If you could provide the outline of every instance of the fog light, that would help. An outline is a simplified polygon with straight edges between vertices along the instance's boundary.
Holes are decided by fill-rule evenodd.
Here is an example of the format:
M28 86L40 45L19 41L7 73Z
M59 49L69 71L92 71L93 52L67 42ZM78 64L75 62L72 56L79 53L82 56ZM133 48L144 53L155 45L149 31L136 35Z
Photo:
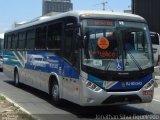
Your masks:
M92 98L87 98L87 101L85 101L89 103L93 102L93 99Z
M95 101L93 100L95 99L86 97L82 100L86 103L93 103Z

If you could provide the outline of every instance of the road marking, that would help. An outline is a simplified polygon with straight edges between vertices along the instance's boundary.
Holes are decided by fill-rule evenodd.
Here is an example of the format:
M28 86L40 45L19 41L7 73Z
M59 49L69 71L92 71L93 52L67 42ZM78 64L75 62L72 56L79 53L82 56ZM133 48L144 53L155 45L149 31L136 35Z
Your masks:
M154 99L153 98L154 101L159 102L160 102L160 100Z
M0 93L1 96L5 97L5 99L9 102L15 104L13 105L17 107L21 109L19 110L21 110L26 113L26 114L31 115L31 113L22 107L12 100L6 96L4 94Z

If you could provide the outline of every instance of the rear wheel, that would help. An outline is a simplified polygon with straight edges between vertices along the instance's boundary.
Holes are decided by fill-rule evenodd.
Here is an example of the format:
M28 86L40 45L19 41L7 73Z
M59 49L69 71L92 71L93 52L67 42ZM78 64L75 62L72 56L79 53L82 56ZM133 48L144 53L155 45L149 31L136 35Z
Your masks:
M15 71L14 74L14 82L15 86L19 87L19 76L18 71Z
M57 81L53 81L51 91L51 95L53 103L54 104L59 106L61 102L59 95L59 86Z

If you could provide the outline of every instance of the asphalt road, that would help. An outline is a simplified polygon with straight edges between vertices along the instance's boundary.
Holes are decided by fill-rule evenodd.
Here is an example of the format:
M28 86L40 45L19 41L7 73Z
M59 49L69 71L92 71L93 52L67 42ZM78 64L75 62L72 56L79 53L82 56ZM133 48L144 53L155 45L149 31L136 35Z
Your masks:
M128 120L132 118L133 119L137 120L139 119L144 120L148 119L155 120L159 120L160 118L160 97L159 92L160 94L160 88L156 88L155 91L155 95L154 99L151 103L139 104L128 105L120 106L115 106L95 107L81 107L72 103L65 101L63 103L61 107L55 107L50 100L48 95L45 93L27 86L23 85L22 84L20 88L15 87L13 83L13 81L8 78L2 73L0 73L0 94L3 94L10 99L19 105L31 114L36 117L42 120L75 120L80 119L85 120L89 120L96 119L94 120L119 119L123 119L123 118Z

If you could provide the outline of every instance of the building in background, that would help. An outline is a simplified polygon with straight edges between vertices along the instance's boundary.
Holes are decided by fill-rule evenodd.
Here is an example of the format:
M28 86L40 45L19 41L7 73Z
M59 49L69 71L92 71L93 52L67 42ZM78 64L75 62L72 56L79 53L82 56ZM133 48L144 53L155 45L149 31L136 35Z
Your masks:
M43 0L42 7L42 15L45 15L52 12L58 13L61 12L66 12L72 10L73 10L73 3L72 5L71 0Z
M132 12L133 14L137 14L143 17L147 20L149 27L150 31L152 31L160 33L160 12L159 14L160 10L160 0L132 0Z

